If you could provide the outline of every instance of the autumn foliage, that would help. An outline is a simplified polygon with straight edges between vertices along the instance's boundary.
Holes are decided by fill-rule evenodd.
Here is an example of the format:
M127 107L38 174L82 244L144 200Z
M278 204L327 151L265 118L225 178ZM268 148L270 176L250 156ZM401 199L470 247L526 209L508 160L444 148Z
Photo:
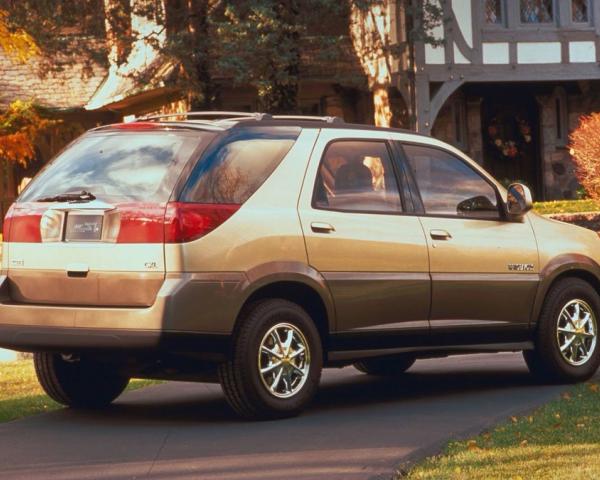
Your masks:
M0 158L26 166L27 162L35 157L34 143L36 137L40 131L46 128L53 122L40 116L34 105L30 102L16 101L9 105L5 112L0 112Z
M594 113L588 116L582 116L578 127L570 136L570 149L575 165L575 172L578 180L592 199L600 200L600 113Z

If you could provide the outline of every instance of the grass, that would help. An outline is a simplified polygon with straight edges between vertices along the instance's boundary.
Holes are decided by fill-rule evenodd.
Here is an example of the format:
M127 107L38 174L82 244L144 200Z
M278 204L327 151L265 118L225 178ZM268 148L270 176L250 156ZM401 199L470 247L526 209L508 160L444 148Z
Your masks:
M18 361L0 363L0 423L6 422L31 415L58 409L63 407L50 399L38 384L32 360L20 360ZM137 389L160 382L141 380L134 380L128 385L128 390Z
M525 480L542 480L564 479L577 480L600 478L600 386L595 383L585 383L577 386L554 401L540 408L529 416L513 417L507 422L470 440L450 443L442 455L427 459L399 478L435 480L484 480L502 479Z
M534 208L538 213L543 214L570 213L591 212L600 210L600 205L593 200L589 199L583 200L563 200L543 202L534 202Z

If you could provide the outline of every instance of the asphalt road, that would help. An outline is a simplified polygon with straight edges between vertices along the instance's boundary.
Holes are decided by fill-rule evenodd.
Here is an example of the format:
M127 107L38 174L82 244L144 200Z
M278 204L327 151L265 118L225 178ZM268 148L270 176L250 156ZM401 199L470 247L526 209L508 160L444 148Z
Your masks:
M218 385L181 383L169 383L129 393L120 398L109 410L98 412L62 410L0 425L0 479L102 479L141 478L164 479L353 479L390 478L395 467L404 460L433 452L448 439L475 433L512 414L522 412L557 396L562 387L534 386L519 354L491 354L419 361L402 378L393 380L373 379L351 368L325 371L319 396L306 414L294 419L255 423L239 421L228 408Z

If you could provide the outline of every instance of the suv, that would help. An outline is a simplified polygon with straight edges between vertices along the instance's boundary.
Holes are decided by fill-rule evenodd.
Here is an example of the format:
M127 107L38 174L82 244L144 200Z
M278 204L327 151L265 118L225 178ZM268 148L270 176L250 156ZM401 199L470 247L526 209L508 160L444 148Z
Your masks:
M398 375L408 369L416 359L474 352L521 351L532 373L546 381L580 381L591 377L600 363L597 333L600 310L600 241L594 232L544 218L531 211L531 194L525 185L513 184L506 190L462 152L438 140L405 131L347 124L336 118L295 117L219 112L149 117L136 122L99 127L83 135L58 155L28 186L6 215L0 288L0 346L33 353L39 382L52 399L72 407L101 407L116 399L132 377L219 381L233 410L250 419L296 415L314 397L323 367L354 366L368 375Z

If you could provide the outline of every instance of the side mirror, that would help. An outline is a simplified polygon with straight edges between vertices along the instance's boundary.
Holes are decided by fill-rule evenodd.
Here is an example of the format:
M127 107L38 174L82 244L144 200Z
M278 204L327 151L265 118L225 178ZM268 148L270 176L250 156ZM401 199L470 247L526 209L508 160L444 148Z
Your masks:
M516 220L521 219L533 206L532 196L529 188L522 184L516 183L509 185L508 190L507 201L506 206L509 217Z

